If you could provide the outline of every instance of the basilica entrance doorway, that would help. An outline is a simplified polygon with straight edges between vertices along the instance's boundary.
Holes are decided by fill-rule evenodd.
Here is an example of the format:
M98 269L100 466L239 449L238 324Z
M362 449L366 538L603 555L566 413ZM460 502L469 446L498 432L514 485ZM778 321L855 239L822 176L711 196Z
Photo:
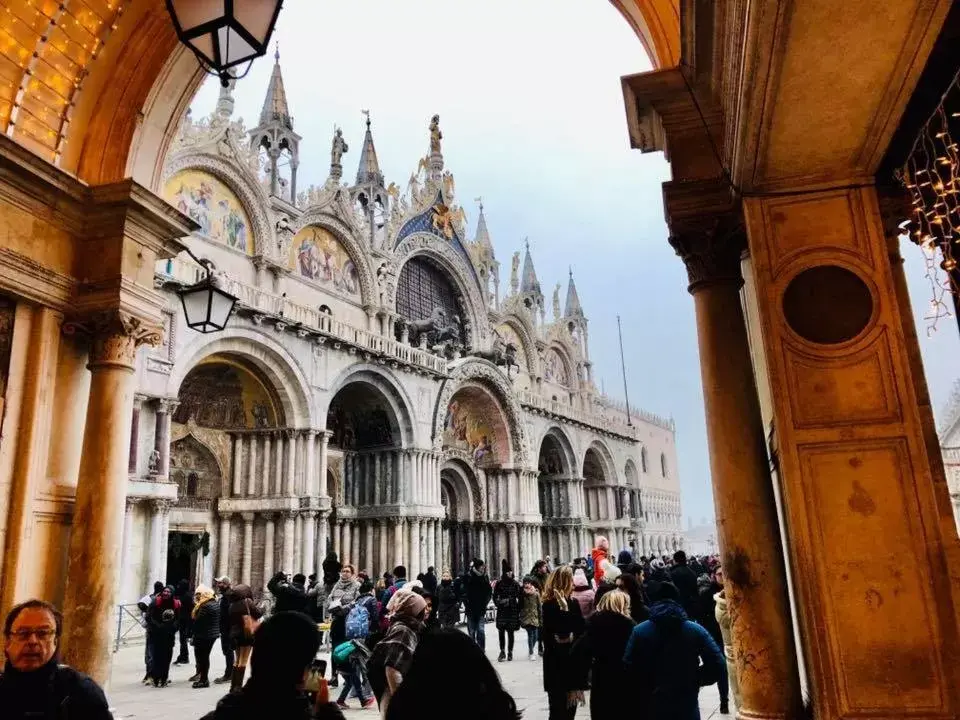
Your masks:
M569 560L578 548L584 547L582 520L579 510L582 504L581 481L575 471L574 453L567 435L558 427L552 427L545 435L540 445L538 459L538 485L539 507L542 518L541 539L544 552L554 558Z

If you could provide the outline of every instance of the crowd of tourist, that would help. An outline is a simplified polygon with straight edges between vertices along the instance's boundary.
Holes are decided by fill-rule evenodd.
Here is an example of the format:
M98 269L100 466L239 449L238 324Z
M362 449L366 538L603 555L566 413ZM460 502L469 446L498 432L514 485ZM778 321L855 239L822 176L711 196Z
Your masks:
M196 672L190 679L193 688L210 687L211 655L219 640L225 672L211 682L230 684L229 691L203 720L237 720L241 718L339 718L353 695L362 709L377 706L386 720L412 718L427 706L455 708L458 716L488 720L515 720L521 716L485 653L487 622L492 619L499 643L498 662L513 662L517 631L525 631L527 660L540 663L551 720L573 720L589 689L591 718L699 719L698 691L702 686L718 683L723 714L729 713L729 693L738 702L722 569L716 557L688 559L683 550L664 558L636 557L627 549L613 557L605 537L586 555L561 564L545 557L519 578L504 559L494 580L479 557L459 576L445 569L438 579L434 567L411 581L402 565L376 579L329 553L321 577L276 573L262 593L220 576L213 587L159 584L139 602L147 635L144 684L167 687L171 663L188 664L192 645ZM62 619L54 607L38 599L14 607L5 621L6 663L0 682L2 717L59 720L111 718L103 692L91 679L57 662ZM329 664L317 658L325 632L330 651ZM344 683L336 700L329 691ZM463 620L467 633L456 628Z

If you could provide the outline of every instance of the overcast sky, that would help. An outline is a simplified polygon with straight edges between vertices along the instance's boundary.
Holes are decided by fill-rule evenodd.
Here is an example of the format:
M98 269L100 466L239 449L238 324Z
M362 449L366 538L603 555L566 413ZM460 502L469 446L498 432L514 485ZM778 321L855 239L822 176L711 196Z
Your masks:
M590 342L596 381L611 395L623 397L615 316L622 316L630 399L633 404L676 420L684 521L714 516L692 300L687 293L684 268L667 243L660 184L670 176L662 155L630 151L619 76L651 69L650 62L628 24L606 0L485 0L481 3L422 0L393 1L286 0L276 32L289 104L302 142L298 185L321 184L328 174L330 137L335 124L343 128L350 150L343 160L345 179L354 178L363 134L362 109L370 109L378 157L387 179L403 187L428 147L427 125L432 114L440 113L446 167L455 174L458 200L468 211L471 238L476 220L475 196L483 196L488 225L503 272L501 288L509 288L510 257L527 235L548 307L554 283L562 282L564 298L568 266L572 266L583 306L590 321ZM960 340L952 317L929 339L922 324L919 333L935 406L943 406L955 376ZM258 118L273 62L272 56L258 61L236 89L237 110L251 127ZM926 312L929 294L918 249L909 246L906 267L918 319ZM217 93L216 81L206 84L196 99L195 116L211 112Z

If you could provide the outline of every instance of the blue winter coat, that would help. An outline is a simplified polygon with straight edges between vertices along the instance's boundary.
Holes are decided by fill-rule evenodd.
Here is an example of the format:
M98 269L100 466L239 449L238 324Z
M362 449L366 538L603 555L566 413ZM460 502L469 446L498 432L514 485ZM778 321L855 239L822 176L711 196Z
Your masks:
M638 705L646 709L646 717L662 720L699 720L698 692L700 687L715 683L726 671L724 657L707 630L688 619L682 607L671 599L653 603L650 609L650 618L635 627L627 643L623 659L629 674L635 679L639 690Z

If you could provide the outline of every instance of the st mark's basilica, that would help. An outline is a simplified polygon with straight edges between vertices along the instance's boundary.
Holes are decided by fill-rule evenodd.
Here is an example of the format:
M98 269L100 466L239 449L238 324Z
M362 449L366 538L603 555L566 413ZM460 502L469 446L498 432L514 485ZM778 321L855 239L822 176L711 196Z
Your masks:
M159 261L154 281L168 302L163 343L138 354L119 603L135 600L156 580L206 582L221 574L260 588L275 571L315 573L328 551L376 574L404 563L413 575L431 566L462 570L473 556L525 569L545 554L568 560L587 551L597 533L609 536L613 548L665 554L681 547L681 509L673 422L605 398L593 380L587 319L573 279L542 290L528 246L512 256L504 289L481 203L474 228L456 198L454 177L444 164L439 116L424 123L424 156L405 185L387 181L379 167L369 112L362 144L334 132L328 178L322 186L297 187L300 138L289 111L277 55L260 117L252 130L233 116L233 88L224 88L210 118L186 117L162 167L164 198L199 226L187 243L238 302L226 331L205 335L187 329L176 291L203 276L202 267L184 258Z

